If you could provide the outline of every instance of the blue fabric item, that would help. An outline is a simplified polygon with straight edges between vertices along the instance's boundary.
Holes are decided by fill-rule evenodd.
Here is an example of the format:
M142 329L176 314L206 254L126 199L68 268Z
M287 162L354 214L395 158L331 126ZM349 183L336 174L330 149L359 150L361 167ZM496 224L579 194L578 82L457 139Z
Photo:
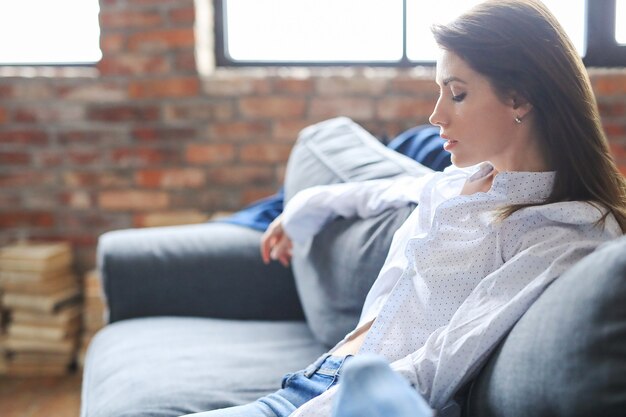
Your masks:
M445 140L440 137L438 127L427 125L422 125L410 129L404 132L389 142L388 147L436 171L441 171L452 163L450 153L444 150L443 147Z
M284 190L282 186L277 193L273 195L257 201L228 217L217 220L217 221L249 227L256 230L265 231L273 220L281 214L283 210Z
M332 417L434 417L435 411L431 409L425 399L419 395L417 391L411 387L407 381L391 369L384 358L369 354L357 356L347 365L333 405Z
M450 154L443 149L444 140L439 136L439 128L429 125L419 125L402 133L388 143L387 147L413 159L418 162L436 171L441 171L451 164ZM245 226L256 230L265 231L271 222L283 212L284 192L282 186L277 193L254 203L228 217L217 221Z

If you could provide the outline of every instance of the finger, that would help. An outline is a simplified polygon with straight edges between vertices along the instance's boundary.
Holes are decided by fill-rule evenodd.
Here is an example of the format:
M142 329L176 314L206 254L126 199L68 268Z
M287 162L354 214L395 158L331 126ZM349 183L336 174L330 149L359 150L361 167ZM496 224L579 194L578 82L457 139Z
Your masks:
M273 236L269 235L264 235L264 236L261 243L261 253L262 259L265 264L269 263L271 259L271 249L276 239Z

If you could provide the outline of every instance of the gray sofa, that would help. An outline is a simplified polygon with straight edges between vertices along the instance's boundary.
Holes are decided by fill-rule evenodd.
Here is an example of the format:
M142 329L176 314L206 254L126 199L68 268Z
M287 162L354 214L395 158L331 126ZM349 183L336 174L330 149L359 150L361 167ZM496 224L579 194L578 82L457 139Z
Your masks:
M104 234L98 244L98 264L109 309L109 324L94 338L86 358L83 379L81 417L167 417L246 403L278 388L283 374L306 366L354 327L366 294L382 264L393 233L414 207L385 212L373 219L337 219L310 242L296 249L291 269L262 263L258 249L261 232L235 225L215 222L199 225L115 231ZM463 392L464 415L473 417L574 416L626 416L626 237L599 248L551 285L502 342L478 376ZM286 199L310 185L396 176L403 174L421 175L428 169L388 149L349 119L339 118L303 130L292 152L286 174Z

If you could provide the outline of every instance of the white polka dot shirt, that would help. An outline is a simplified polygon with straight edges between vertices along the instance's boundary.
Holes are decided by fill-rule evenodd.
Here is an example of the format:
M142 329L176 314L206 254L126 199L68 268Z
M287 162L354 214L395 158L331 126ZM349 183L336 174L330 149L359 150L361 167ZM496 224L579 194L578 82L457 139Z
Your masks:
M376 353L386 357L393 368L408 379L434 409L443 409L458 389L473 376L497 344L549 284L567 269L602 243L622 235L614 216L609 215L603 227L594 225L604 212L586 202L564 202L521 209L503 221L494 220L494 211L510 204L538 203L549 196L554 179L553 172L501 172L496 175L490 190L469 195L459 195L466 181L480 178L490 173L493 167L486 163L468 169L450 167L442 173L433 173L420 178L405 177L394 180L380 180L315 187L302 192L288 204L283 215L283 226L296 244L312 237L328 222L338 216L370 216L414 201L420 204L395 234L386 260L366 299L358 329L374 320L359 353ZM332 390L304 405L294 416L329 416Z

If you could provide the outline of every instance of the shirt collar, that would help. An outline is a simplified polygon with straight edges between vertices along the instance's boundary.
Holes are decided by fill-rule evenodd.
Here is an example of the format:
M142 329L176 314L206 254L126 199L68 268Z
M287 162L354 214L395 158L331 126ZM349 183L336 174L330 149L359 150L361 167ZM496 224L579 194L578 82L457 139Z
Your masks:
M515 204L521 204L529 202L541 202L549 197L553 188L556 171L535 172L513 171L504 171L497 174L494 178L492 186L488 194L495 194L500 195ZM473 180L481 178L492 172L494 168L490 162L485 162L472 169L473 173L469 178Z

